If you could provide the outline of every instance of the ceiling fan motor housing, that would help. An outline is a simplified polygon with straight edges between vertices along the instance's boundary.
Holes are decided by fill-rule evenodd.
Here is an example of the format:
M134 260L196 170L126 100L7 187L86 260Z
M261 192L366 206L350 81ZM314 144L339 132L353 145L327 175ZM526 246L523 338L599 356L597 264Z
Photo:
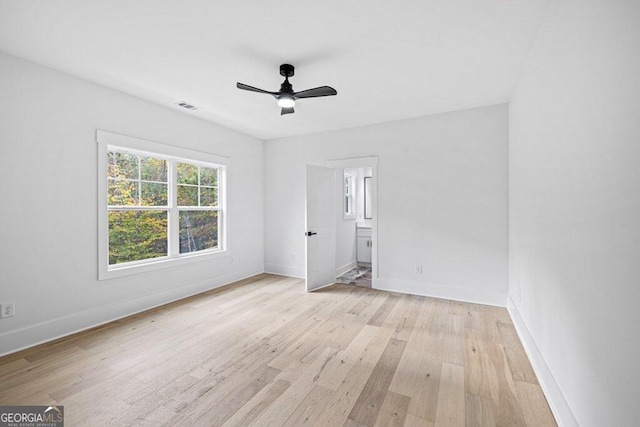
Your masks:
M280 75L284 76L286 78L294 76L295 67L293 65L287 64L282 64L280 67Z

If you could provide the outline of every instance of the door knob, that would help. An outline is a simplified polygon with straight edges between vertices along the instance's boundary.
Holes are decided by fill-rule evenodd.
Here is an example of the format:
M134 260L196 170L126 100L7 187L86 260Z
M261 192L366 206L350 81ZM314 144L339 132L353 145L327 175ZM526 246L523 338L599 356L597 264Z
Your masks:
M308 231L309 232L305 232L305 236L309 237L310 236L316 235L317 234L316 232Z

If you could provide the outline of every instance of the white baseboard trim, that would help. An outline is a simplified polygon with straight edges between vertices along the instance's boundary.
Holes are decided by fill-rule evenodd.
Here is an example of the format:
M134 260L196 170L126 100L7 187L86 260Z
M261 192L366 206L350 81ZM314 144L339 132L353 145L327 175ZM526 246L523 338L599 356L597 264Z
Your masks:
M252 267L239 270L204 281L194 283L133 299L86 310L0 334L0 341L3 345L0 349L0 356L10 354L108 323L138 313L182 299L244 279L264 272L263 264L259 264Z
M534 339L520 315L514 302L510 296L507 297L507 309L527 355L529 359L553 414L557 422L560 427L579 427L579 424L564 395L561 389L538 347Z
M264 273L270 273L279 275L292 277L299 278L305 278L306 274L304 268L274 264L264 264Z
M375 289L424 296L488 305L505 307L507 294L499 292L476 289L457 287L431 283L405 280L374 278L371 286Z
M351 270L352 269L356 268L357 264L356 261L353 261L341 267L336 270L336 277L338 277Z

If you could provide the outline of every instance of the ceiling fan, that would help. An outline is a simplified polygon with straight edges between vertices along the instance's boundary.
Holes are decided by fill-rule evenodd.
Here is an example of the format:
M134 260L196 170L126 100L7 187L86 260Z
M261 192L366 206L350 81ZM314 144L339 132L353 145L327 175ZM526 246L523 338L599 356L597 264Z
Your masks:
M296 99L319 97L337 95L337 91L333 88L328 86L323 86L297 92L294 92L291 83L287 80L294 75L295 66L288 64L282 64L280 67L280 73L285 79L278 92L272 92L261 89L237 82L237 88L239 89L272 95L276 98L278 104L281 108L281 115L294 113L294 107Z

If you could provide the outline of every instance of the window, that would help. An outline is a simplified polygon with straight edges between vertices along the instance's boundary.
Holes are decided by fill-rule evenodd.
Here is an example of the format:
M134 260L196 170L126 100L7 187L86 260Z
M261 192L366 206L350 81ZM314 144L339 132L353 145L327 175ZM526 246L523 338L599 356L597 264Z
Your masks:
M179 219L180 253L188 253L219 248L218 233L218 220L219 216L218 197L218 168L212 165L200 165L183 162L177 162L177 202Z
M114 265L168 256L168 216L169 212L167 160L109 147L108 152L107 181L108 192L107 196L109 239L109 265Z
M343 175L344 179L344 219L354 219L356 214L354 202L355 184L355 177L352 173L345 170Z
M194 257L211 256L225 251L224 197L225 159L220 157L99 131L98 136L99 158L102 174L99 187L100 221L99 243L100 265L99 279L103 279L166 266L181 262L192 262Z

